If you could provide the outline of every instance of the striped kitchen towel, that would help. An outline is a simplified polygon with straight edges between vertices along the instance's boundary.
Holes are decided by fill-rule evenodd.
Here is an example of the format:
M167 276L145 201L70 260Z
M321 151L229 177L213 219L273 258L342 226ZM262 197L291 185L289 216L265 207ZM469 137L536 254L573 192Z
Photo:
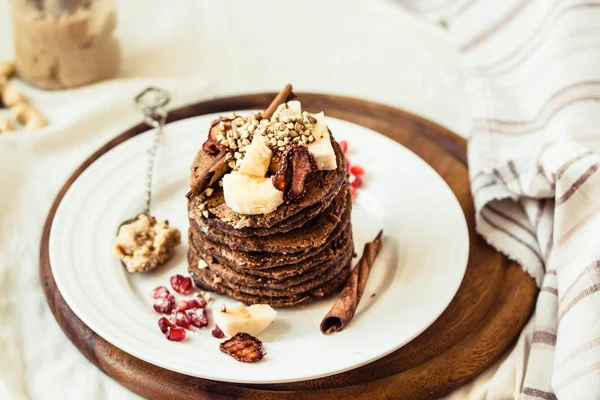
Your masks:
M468 156L473 196L475 200L477 231L493 246L521 264L541 288L534 315L535 326L520 395L525 399L600 399L600 1L566 0L403 0L406 7L447 27L457 43L463 60L472 121L470 126Z

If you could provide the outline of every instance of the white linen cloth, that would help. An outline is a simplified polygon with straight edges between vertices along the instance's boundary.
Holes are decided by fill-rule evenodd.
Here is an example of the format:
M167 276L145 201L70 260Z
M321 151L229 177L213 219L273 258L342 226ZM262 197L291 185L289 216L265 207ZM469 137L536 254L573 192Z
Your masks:
M408 7L435 20L444 20L458 44L466 70L466 77L472 123L470 128L469 161L472 189L476 206L477 229L489 243L518 262L535 278L540 290L535 312L533 332L521 394L523 399L600 399L600 170L600 5L598 1L568 0L564 1L526 0L504 1L485 0L407 1Z
M299 90L341 94L370 99L407 109L435 120L460 132L464 97L457 53L444 33L406 16L400 8L372 0L350 2L313 0L298 2L292 9L287 1L222 1L180 0L176 2L160 0L128 0L119 2L119 36L123 43L124 63L118 79L75 90L56 92L44 92L18 83L26 95L51 121L44 130L0 134L0 399L118 400L138 397L104 375L85 359L63 334L46 305L38 275L39 244L41 231L48 209L61 186L76 167L101 145L141 119L132 106L132 96L151 83L172 90L175 105L221 96L247 92L276 91L289 81ZM7 0L0 0L0 58L12 57L12 43ZM296 48L304 57L294 57Z

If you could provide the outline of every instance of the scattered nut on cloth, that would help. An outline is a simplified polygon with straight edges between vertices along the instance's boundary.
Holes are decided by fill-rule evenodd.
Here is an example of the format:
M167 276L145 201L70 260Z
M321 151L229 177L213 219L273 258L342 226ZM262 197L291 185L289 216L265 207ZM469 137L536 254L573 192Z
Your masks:
M476 0L463 7L466 2L450 1L442 7L434 7L435 0L405 0L409 8L436 10L429 18L444 22L457 42L465 65L472 123L470 127L469 162L472 190L475 199L477 231L492 245L519 263L535 279L540 290L533 319L533 334L526 339L531 347L520 392L524 399L598 399L600 391L600 101L600 48L596 42L600 28L600 5L580 0L549 2L541 0L507 2Z
M14 63L10 61L6 60L0 60L0 76L4 76L4 77L8 78L12 76L14 72Z

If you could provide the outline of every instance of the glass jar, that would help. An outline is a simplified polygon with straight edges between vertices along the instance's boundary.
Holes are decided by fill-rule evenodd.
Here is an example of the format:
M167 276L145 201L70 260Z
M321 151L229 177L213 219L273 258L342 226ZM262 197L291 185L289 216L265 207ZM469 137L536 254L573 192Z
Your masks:
M118 40L114 37L113 32L116 26L116 7L115 0L11 0L13 30L15 46L15 64L17 73L21 78L38 87L46 89L61 89L77 87L112 77L117 73L120 63L120 48Z

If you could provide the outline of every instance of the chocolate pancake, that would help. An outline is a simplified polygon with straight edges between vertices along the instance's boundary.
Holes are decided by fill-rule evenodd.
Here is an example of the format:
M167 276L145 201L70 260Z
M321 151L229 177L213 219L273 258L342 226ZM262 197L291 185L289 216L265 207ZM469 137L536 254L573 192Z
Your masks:
M282 253L286 254L300 252L319 247L326 243L329 236L340 222L351 219L352 199L348 190L342 190L334 200L328 209L315 218L298 228L288 232L269 236L258 236L242 238L233 236L213 228L206 229L202 221L190 220L190 228L199 234L203 239L208 240L226 245L232 249L248 252L259 252Z
M321 207L312 210L312 214L316 215L336 196L347 178L347 167L343 153L338 144L332 136L331 140L335 152L338 168L333 171L316 171L307 183L305 196L299 203L285 203L278 207L276 211L266 215L247 215L239 214L230 209L225 203L222 189L218 188L206 201L207 210L213 215L208 218L206 224L218 228L222 231L229 231L247 228L271 228L307 208L322 203ZM198 153L192 165L190 182L194 181L203 170L214 160L214 156L209 155L201 149ZM191 207L197 206L198 198L191 200Z
M190 249L211 256L218 262L225 265L240 269L259 270L264 270L276 267L295 264L314 256L322 251L342 234L349 225L350 219L343 220L338 224L325 243L321 248L315 248L301 252L285 254L258 252L253 253L234 250L225 245L205 240L204 237L194 232L193 238L199 238L190 243Z
M343 235L342 240L333 243L331 247L322 252L327 254L327 258L314 260L313 258L304 261L296 265L275 268L268 270L260 271L263 275L259 276L230 268L214 262L211 257L204 257L200 254L196 254L207 263L206 269L211 277L220 277L226 286L233 287L232 284L237 286L241 285L254 288L269 288L277 290L283 290L308 281L322 280L326 274L340 264L339 259L347 255L352 255L353 251L353 244L350 232ZM198 267L190 265L190 270ZM315 282L315 287L318 283L319 282ZM250 294L255 292L248 291Z
M324 269L320 269L320 274L315 275L311 272L307 273L313 277L304 281L302 276L295 277L299 282L284 288L277 288L272 285L267 285L259 286L264 282L259 282L255 280L253 285L248 285L241 282L232 282L225 279L213 270L207 268L198 272L197 275L202 274L223 286L227 287L233 290L249 294L273 297L282 297L305 293L320 286L334 277L344 268L348 265L352 257L352 252L340 254L335 258L324 264Z
M209 277L202 273L203 270L196 270L190 272L196 286L204 290L211 291L222 295L226 295L245 304L268 304L275 308L289 308L307 304L317 299L320 299L333 294L341 290L348 278L351 271L349 262L348 265L344 268L334 277L320 286L305 293L287 296L278 296L274 297L261 295L254 295L234 290L215 282ZM188 258L190 265L197 265L198 260L196 255L190 251Z
M189 235L190 251L194 251L207 263L208 267L230 280L235 279L235 275L241 275L254 280L261 278L274 282L282 281L294 276L300 275L319 267L324 263L334 258L337 249L346 245L352 238L351 224L348 224L340 235L322 248L319 252L297 263L280 266L267 269L253 269L241 268L235 264L226 264L220 262L210 255L198 250L199 246L194 243L200 239L190 230ZM189 266L191 268L196 266Z
M315 204L290 217L270 228L246 228L236 229L229 225L215 218L206 219L190 214L193 219L198 221L204 219L203 224L207 226L234 236L242 237L259 236L267 236L279 233L284 233L297 228L301 226L317 216L325 209L330 206L334 198L329 198L324 201ZM197 197L194 201L188 202L188 212L198 205Z

